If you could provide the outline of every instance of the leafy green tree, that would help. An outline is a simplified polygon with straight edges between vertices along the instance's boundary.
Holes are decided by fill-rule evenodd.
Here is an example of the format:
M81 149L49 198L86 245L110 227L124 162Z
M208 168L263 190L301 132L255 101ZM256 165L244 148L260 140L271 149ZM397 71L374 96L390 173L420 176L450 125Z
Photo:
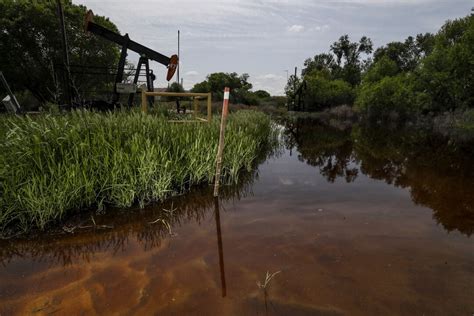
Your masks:
M474 108L474 16L470 15L460 19L446 22L436 36L434 47L431 54L421 61L422 66L419 72L419 89L427 91L431 99L431 107L433 111L442 111L458 109Z
M354 91L350 84L345 81L340 79L332 80L323 72L312 72L311 74L305 77L307 88L305 96L305 105L308 110L321 110L330 107L347 104L351 105L354 101Z
M0 54L0 68L8 79L14 91L29 90L40 102L55 101L61 92L61 79L58 75L63 67L61 38L55 1L41 0L32 1L28 0L2 0L0 4ZM113 68L118 61L119 51L115 44L99 38L85 34L83 30L85 6L73 4L70 0L63 0L66 31L68 39L70 63L75 64L93 66L107 66ZM104 86L104 77L87 75L80 77L73 78L79 93L84 93L88 91L100 91ZM96 16L94 21L112 30L118 31L116 27L108 18Z
M429 95L425 92L417 88L417 79L415 75L410 73L401 73L395 76L388 76L384 77L379 81L364 83L359 89L355 104L357 109L372 119L385 119L396 113L398 118L403 119L410 115L429 110Z
M314 71L324 71L330 73L336 72L338 66L332 54L324 53L315 55L313 59L309 58L305 60L304 64L304 68L302 72L303 75L309 74Z
M333 43L330 48L332 53L336 56L337 70L333 75L333 79L342 79L354 86L359 85L361 78L362 63L361 56L363 54L371 54L373 50L373 45L371 39L365 36L364 36L357 42L351 42L348 35L344 35L340 37L338 41Z
M262 99L269 98L271 95L267 91L263 90L258 90L254 92L255 96L257 96L257 97Z
M362 84L369 83L373 83L381 80L386 77L391 77L397 75L400 71L395 61L386 56L382 56L377 62L372 64L369 68L366 73Z
M403 42L391 42L384 46L377 49L374 54L374 62L377 63L381 58L386 57L395 62L400 71L414 71L418 65L421 58L430 54L433 48L434 42L434 36L429 33L424 34L418 34L415 40L411 35Z
M383 116L391 112L396 112L400 114L413 113L423 114L430 112L439 112L470 108L474 107L474 88L473 84L474 66L473 52L474 48L474 16L469 16L453 21L447 21L436 35L428 34L418 34L415 38L409 37L403 42L392 42L378 49L374 55L374 62L370 67L365 76L357 97L356 104L359 109L373 117L378 115Z
M181 84L177 82L174 82L170 84L166 90L166 92L175 92L180 93L185 92L185 90ZM175 101L180 99L180 97L167 97L168 101Z
M293 103L295 102L296 95L296 91L297 91L302 82L302 80L296 76L295 75L291 75L288 79L288 81L285 87L285 93L287 97L288 102Z
M249 75L245 73L239 76L236 72L228 73L219 72L210 74L207 76L205 81L196 84L191 90L194 92L212 92L214 100L222 100L225 86L230 88L230 101L233 103L241 103L249 105L256 105L253 103L258 103L258 98L250 91L252 88L252 84L248 81Z
M206 93L210 92L211 89L208 81L206 80L199 83L196 83L191 90L192 92L201 93Z

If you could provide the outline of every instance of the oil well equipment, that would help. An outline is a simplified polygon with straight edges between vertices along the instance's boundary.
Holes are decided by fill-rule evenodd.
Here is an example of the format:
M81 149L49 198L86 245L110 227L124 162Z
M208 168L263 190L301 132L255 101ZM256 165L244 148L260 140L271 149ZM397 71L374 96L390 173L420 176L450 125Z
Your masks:
M132 106L135 94L137 91L137 84L143 65L145 69L146 85L147 92L154 92L154 81L156 77L150 69L149 61L155 61L167 67L166 81L170 81L176 72L178 65L178 55L173 55L169 57L162 54L130 39L128 34L121 35L106 28L94 22L94 17L93 13L90 9L85 16L85 22L84 26L85 32L94 34L121 46L121 52L115 77L113 96L112 100L112 104L117 104L121 94L128 94L128 105ZM137 67L135 73L133 83L124 83L124 73L127 54L128 50L134 51L140 55ZM153 96L150 96L149 102L153 102Z

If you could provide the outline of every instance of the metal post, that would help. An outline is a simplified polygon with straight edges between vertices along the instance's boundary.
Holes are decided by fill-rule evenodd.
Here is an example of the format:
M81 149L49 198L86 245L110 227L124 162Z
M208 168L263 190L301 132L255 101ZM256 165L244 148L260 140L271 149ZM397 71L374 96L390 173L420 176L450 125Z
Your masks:
M133 83L136 85L138 81L142 65L144 62L144 61L143 57L140 57L135 74ZM133 104L133 102L135 94L133 93L129 94L128 105L130 108Z
M149 62L148 58L146 58L145 61L146 74L147 90L149 92L153 92L153 86L152 79L150 75ZM148 101L150 104L150 106L152 106L154 102L154 96L150 96L149 98L148 96Z
M120 97L119 93L117 92L116 85L117 83L121 83L123 79L124 70L127 54L127 53L129 38L128 34L125 34L124 37L125 40L123 45L122 48L118 66L114 87L114 92L113 103L117 103Z
M2 72L0 70L0 80L7 91L7 92L10 97L11 102L16 106L16 108L15 112L17 112L21 111L21 108L16 98L10 88Z
M179 65L180 61L180 30L178 30L178 57L177 74L177 82L179 85L180 81L180 69Z
M296 104L296 93L297 85L296 87L297 83L297 67L295 67L294 82L294 95L293 106L295 110Z

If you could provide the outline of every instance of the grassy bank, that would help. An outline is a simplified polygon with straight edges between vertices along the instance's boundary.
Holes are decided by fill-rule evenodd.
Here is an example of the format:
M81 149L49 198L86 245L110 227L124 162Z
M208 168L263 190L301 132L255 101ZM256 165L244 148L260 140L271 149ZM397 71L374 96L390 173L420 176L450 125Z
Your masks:
M71 211L96 206L100 209L105 206L129 207L135 203L142 205L154 201L162 200L174 194L182 193L193 185L211 182L214 174L219 125L217 120L209 124L174 124L161 117L132 112L95 113L86 111L77 111L66 115L47 115L35 117L13 117L1 119L0 138L0 230L10 227L25 229L35 227L43 229L49 223L59 220ZM224 181L236 181L240 170L244 168L249 169L262 148L268 146L272 140L272 123L266 115L252 111L242 111L229 116L223 171Z

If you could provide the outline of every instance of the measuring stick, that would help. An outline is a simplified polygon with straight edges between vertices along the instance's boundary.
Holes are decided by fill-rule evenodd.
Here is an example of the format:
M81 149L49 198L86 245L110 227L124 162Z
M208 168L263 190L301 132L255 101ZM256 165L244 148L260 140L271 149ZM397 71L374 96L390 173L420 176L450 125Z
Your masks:
M214 193L214 197L218 197L221 173L222 163L222 158L224 147L225 127L228 114L228 108L230 89L231 88L225 87L223 104L221 121L220 128L220 134L218 148L216 168L215 178Z

